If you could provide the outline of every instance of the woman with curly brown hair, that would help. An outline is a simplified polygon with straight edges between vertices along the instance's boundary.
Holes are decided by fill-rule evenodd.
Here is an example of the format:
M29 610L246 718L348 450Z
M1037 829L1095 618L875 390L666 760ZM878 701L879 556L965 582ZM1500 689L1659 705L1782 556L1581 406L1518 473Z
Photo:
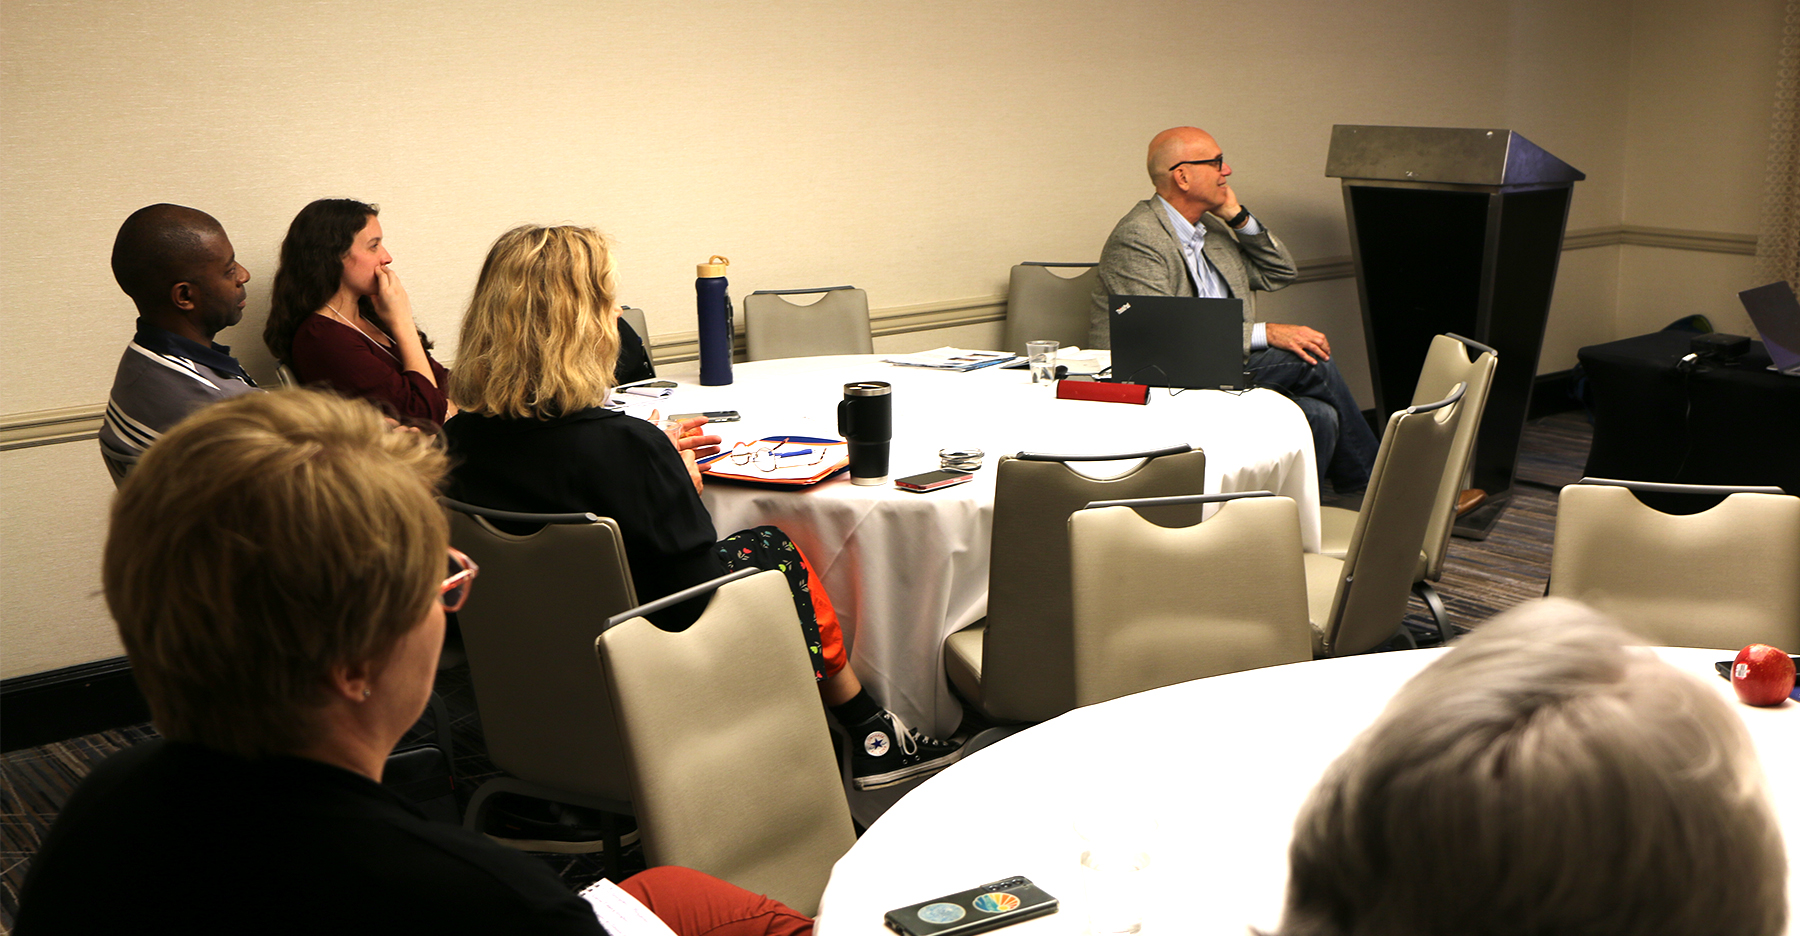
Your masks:
M385 246L377 206L349 199L320 199L306 206L294 219L283 242L264 339L275 359L291 368L303 385L321 385L347 396L366 398L397 419L441 424L456 411L447 402L444 387L449 373L428 354L432 343L415 324L409 297L390 265L393 258Z

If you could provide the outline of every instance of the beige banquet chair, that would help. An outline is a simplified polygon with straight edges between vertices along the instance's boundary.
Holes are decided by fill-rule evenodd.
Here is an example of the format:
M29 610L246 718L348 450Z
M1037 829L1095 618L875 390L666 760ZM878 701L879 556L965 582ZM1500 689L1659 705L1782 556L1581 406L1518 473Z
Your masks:
M637 603L617 523L591 514L527 514L483 508L446 499L452 543L479 564L481 581L457 616L490 760L509 775L484 781L465 810L464 827L480 832L490 796L513 793L620 814L631 813L629 779L608 692L592 660L592 645L608 617ZM604 840L596 843L530 843L531 850L593 851L608 843L608 871L614 870L620 849ZM502 531L495 523L541 529L522 535Z
M281 388L288 389L298 388L302 385L291 367L284 363L277 362L275 368L278 383Z
M1034 340L1056 340L1064 347L1085 346L1088 342L1090 307L1093 287L1097 280L1097 264L1091 263L1026 262L1013 266L1010 275L1005 326L1004 350L1024 355L1026 342ZM1051 271L1055 268L1085 268L1081 274L1066 277Z
M946 638L943 658L951 684L965 700L992 719L1009 722L1041 722L1075 708L1068 533L1068 517L1094 500L1205 493L1205 454L1184 445L1156 451L1094 456L1051 455L1028 452L1002 458L996 467L987 618ZM1141 463L1115 478L1092 478L1073 469L1071 463L1137 460ZM1201 507L1189 506L1162 511L1155 520L1178 524L1198 521Z
M650 343L650 336L647 329L646 315L643 309L625 306L620 308L621 316L644 343L647 348Z
M1407 636L1401 622L1419 563L1420 546L1438 501L1439 485L1461 420L1465 386L1458 383L1443 399L1397 411L1390 416L1344 558L1310 553L1303 556L1308 586L1308 605L1315 636L1314 656L1343 656L1372 650L1398 633Z
M1298 513L1294 500L1261 491L1200 496L1096 502L1070 516L1069 529L1073 611L1075 703L1088 705L1188 680L1313 659ZM1165 529L1143 518L1137 508L1219 502L1215 514L1201 523Z
M700 870L814 916L833 865L856 840L830 734L787 581L780 572L745 569L614 616L595 644L630 765L635 803L649 866L676 865ZM666 632L644 616L714 591L706 610L683 632Z
M867 298L863 290L848 286L811 289L779 290L758 290L744 298L747 359L751 361L808 356L874 353ZM821 294L821 299L808 305L796 305L785 296Z
M1581 601L1614 615L1645 639L1667 645L1735 650L1751 643L1768 643L1793 653L1800 650L1800 499L1775 487L1756 488L1666 484L1588 478L1562 489L1558 503L1548 595ZM1635 492L1723 497L1716 505L1698 514L1667 514L1640 502Z
M1419 406L1444 397L1456 384L1466 384L1461 418L1444 471L1438 482L1435 501L1424 536L1418 567L1414 574L1413 592L1426 604L1441 632L1447 639L1453 632L1447 611L1433 584L1441 579L1456 515L1458 497L1466 487L1476 439L1497 363L1497 352L1488 346L1452 333L1434 336L1415 387L1412 403ZM1345 557L1357 522L1357 511L1324 505L1321 509L1322 554L1339 558Z

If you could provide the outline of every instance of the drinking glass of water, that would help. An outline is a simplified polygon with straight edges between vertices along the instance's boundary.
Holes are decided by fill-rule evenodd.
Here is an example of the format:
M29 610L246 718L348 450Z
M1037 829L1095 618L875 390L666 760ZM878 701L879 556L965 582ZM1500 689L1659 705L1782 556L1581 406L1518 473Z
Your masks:
M1034 384L1054 382L1059 342L1052 340L1036 340L1026 342L1027 355Z

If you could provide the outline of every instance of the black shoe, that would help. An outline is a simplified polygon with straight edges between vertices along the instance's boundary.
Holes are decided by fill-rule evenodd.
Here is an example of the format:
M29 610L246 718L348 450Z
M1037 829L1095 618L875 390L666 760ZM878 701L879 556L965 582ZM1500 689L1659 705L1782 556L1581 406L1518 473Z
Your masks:
M531 851L573 854L587 853L603 849L606 814L602 811L519 795L501 793L495 795L487 806L483 831L491 838L510 847ZM615 820L618 824L622 848L636 843L639 838L635 817L619 816Z
M844 727L852 746L851 769L855 789L863 791L879 789L932 774L954 763L961 756L961 743L940 741L909 728L898 716L885 710L858 724Z

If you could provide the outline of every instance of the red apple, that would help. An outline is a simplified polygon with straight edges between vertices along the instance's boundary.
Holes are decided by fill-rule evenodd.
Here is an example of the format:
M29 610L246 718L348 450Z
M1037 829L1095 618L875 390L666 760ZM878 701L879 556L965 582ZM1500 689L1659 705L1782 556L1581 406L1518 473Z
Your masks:
M1753 644L1743 648L1736 657L1731 672L1731 682L1740 700L1747 704L1759 706L1775 706L1786 700L1796 685L1796 667L1791 658L1781 650L1765 644Z

